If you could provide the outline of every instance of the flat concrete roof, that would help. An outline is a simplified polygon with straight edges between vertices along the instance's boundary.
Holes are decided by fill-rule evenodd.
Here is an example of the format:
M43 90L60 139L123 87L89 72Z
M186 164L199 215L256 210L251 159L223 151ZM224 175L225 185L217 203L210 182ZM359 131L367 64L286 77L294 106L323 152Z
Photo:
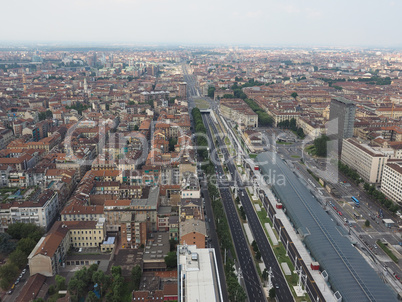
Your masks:
M218 273L215 260L215 253L214 249L199 249L194 245L184 245L178 247L179 255L179 263L180 269L179 282L184 282L184 284L181 288L183 295L180 295L180 301L193 302L208 301L206 302L223 301Z

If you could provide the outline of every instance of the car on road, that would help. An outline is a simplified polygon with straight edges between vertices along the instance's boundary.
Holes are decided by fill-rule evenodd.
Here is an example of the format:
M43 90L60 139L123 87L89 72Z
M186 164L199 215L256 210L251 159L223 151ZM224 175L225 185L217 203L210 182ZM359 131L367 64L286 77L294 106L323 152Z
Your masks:
M338 213L341 217L343 215L341 211L338 211Z
M277 282L275 285L276 290L277 289L279 289L279 284Z
M10 290L6 293L9 295L11 295L13 292L13 290Z

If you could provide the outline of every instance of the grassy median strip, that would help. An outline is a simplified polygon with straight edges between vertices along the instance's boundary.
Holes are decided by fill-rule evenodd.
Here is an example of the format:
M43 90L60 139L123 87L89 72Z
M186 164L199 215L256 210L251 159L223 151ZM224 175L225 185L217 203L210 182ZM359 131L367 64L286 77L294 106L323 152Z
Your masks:
M400 262L399 261L398 259L388 247L379 240L377 241L377 245L381 247L384 252L396 263Z

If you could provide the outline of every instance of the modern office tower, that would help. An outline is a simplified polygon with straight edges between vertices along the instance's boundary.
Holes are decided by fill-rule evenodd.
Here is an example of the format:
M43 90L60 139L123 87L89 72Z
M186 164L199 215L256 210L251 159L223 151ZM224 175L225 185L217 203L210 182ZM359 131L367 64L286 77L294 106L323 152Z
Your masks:
M330 113L329 120L330 120L328 132L332 138L335 138L338 142L338 153L340 154L342 150L343 139L349 138L353 136L354 124L355 119L356 107L355 103L343 97L336 97L331 100L330 109Z

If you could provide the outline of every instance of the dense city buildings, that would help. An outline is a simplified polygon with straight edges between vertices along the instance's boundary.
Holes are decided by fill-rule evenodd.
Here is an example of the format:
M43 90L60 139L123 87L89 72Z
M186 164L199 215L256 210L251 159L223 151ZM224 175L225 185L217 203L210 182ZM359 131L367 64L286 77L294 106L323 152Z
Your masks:
M0 49L0 231L2 245L0 279L8 301L37 298L55 302L56 296L49 288L55 289L61 276L74 285L58 287L66 301L98 295L106 300L121 301L116 292L124 292L127 301L244 301L247 294L250 301L263 301L274 288L281 302L292 296L289 289L298 283L285 284L283 273L290 274L293 281L300 277L295 272L306 263L301 279L314 280L313 288L300 290L305 298L327 300L352 295L353 290L342 288L330 278L337 275L332 271L343 258L334 252L333 266L318 273L305 244L316 230L300 227L298 236L293 236L290 225L298 225L301 210L288 208L286 217L279 200L302 185L312 207L328 225L333 236L352 230L350 254L357 257L356 249L369 260L380 254L376 263L387 264L390 270L381 279L396 279L389 283L394 288L402 287L397 278L399 270L377 247L377 240L386 245L401 259L401 238L398 228L402 223L397 211L402 201L402 96L402 53L398 51L325 48L301 49L247 47L185 48L126 47L94 48L20 48ZM258 219L250 221L250 210L265 218L261 224L276 250L288 250L280 230L289 231L291 251L299 253L289 261L294 267L281 266L269 283L268 272L276 257L288 257L284 254L269 254L269 243L254 233ZM269 150L279 153L282 164L272 169L267 187L258 181L261 171L254 158ZM286 168L295 184L291 189L280 189L275 196L271 193ZM84 291L80 292L77 279L96 265L97 269ZM238 219L244 229L235 232L227 219ZM127 286L117 291L111 284L122 278ZM382 207L393 223L381 224ZM108 276L107 289L94 288L103 282L102 274ZM1 267L12 266L9 278L3 277ZM338 179L331 169L339 166L343 178ZM244 236L249 244L243 249L240 241ZM301 197L295 193L284 204ZM324 276L329 273L330 290ZM362 288L360 295L371 298ZM238 212L226 206L233 203ZM331 152L334 142L338 152ZM257 266L261 272L261 279L255 270ZM266 219L278 230L273 231ZM245 265L242 259L251 259Z

